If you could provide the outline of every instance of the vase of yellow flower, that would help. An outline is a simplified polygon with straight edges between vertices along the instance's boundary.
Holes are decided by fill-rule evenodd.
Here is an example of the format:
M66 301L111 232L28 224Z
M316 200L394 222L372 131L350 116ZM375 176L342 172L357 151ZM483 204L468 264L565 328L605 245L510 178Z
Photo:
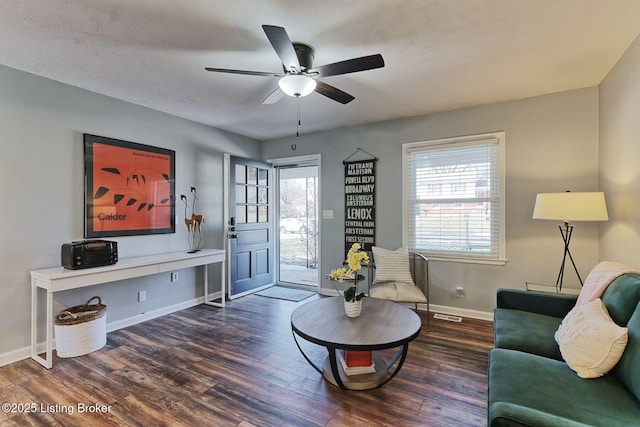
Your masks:
M362 297L365 295L362 293L356 296L356 286L351 286L344 291L344 304L345 312L347 316L352 318L360 316L362 307ZM354 299L346 299L349 298L354 298L354 297L350 295L355 295L355 301ZM357 297L360 296L360 299Z
M358 280L365 278L358 273L363 264L368 264L369 258L367 253L360 251L361 247L359 243L354 243L351 247L348 252L346 261L350 269L343 268L333 269L328 276L332 281L349 282L343 292L345 312L348 317L357 317L361 314L362 299L366 294L357 292Z

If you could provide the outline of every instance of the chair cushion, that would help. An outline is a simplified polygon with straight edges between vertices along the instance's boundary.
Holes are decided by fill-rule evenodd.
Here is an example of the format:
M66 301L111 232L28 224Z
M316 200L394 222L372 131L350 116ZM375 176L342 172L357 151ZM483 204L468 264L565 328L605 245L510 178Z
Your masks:
M406 248L400 248L395 251L385 249L374 246L372 248L376 268L374 284L389 282L403 283L415 285L410 271L408 251Z
M626 387L612 374L588 380L580 378L561 361L556 361L543 357L512 350L493 348L489 354L489 387L488 398L489 426L506 425L531 426L580 426L625 427L637 425L640 415L640 405Z
M427 299L423 292L419 288L412 284L396 282L386 282L384 283L376 284L370 288L370 296L374 298L390 300L398 302L426 303Z
M640 402L640 369L638 368L640 365L640 303L638 303L635 311L629 320L627 326L629 331L628 342L623 355L613 372L626 386Z
M628 336L627 328L621 327L614 323L599 297L589 303L574 307L563 320L555 334L555 338L559 345L561 353L570 368L583 378L596 378L608 373L619 361L627 344Z
M637 305L640 300L640 274L624 274L612 281L604 292L601 298L608 311L610 317L620 326L627 326L629 320L636 310Z
M504 308L497 308L494 312L494 333L495 347L517 350L558 360L563 360L557 343L554 339L554 334L560 325L562 318L553 316L520 310L516 310Z

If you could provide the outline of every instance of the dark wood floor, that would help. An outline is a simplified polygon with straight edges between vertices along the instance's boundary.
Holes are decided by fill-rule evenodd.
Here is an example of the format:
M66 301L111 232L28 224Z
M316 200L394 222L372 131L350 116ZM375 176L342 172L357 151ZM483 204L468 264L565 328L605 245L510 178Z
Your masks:
M419 337L411 343L408 357L400 373L382 388L366 391L344 391L326 382L301 356L291 336L290 314L300 303L255 296L248 296L229 302L225 310L201 305L108 334L107 346L87 356L66 359L55 358L53 369L47 370L29 359L0 368L0 402L16 404L10 409L24 412L0 411L0 425L94 426L106 425L175 426L421 426L486 426L486 412L488 351L493 345L491 322L468 319L459 324L432 319L430 333L424 326ZM309 344L305 348L318 363L325 357L326 350ZM420 313L425 326L427 313ZM106 412L88 412L101 409Z

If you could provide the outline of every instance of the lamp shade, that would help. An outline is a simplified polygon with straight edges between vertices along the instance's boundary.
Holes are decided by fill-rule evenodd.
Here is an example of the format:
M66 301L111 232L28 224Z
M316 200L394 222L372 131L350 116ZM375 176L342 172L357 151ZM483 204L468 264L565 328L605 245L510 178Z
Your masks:
M608 221L608 216L604 194L603 192L563 192L559 193L541 193L537 194L533 215L533 219L572 221Z
M290 74L283 77L279 80L279 86L284 93L290 96L303 97L308 95L316 89L316 81L310 77L300 74Z

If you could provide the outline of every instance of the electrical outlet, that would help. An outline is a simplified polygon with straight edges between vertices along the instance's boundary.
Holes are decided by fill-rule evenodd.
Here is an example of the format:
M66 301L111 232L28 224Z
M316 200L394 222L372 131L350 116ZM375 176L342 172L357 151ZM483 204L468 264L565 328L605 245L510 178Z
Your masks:
M179 272L171 272L171 282L177 282L179 278L178 273Z
M139 291L138 294L138 302L142 302L146 301L146 291Z
M456 297L461 298L465 297L465 291L463 287L459 286L460 287L456 287Z

